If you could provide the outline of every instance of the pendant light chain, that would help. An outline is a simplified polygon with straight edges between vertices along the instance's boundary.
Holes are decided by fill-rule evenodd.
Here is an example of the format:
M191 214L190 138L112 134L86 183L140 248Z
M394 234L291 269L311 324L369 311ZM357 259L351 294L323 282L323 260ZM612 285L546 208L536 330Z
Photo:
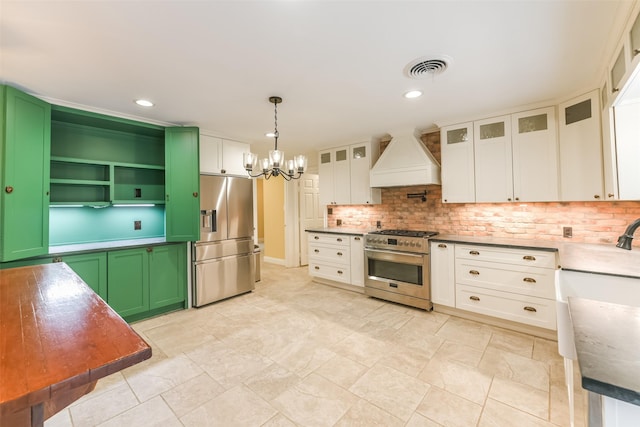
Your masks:
M278 124L277 119L277 108L278 102L274 102L274 127L275 127L274 131L275 145L274 149L277 150L278 138L279 136L277 124Z

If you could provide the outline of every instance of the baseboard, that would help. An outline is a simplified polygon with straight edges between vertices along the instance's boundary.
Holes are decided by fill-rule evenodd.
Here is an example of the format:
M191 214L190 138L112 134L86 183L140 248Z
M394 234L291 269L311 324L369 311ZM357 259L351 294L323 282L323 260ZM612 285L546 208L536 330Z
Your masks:
M265 256L264 255L262 259L264 263L265 262L273 264L281 265L282 266L286 266L285 260L284 259L274 258Z

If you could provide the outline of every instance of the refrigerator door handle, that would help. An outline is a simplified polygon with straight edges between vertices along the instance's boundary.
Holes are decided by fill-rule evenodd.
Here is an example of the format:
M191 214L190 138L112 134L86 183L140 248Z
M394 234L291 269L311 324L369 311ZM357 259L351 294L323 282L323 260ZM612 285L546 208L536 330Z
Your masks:
M211 232L216 232L218 231L217 228L218 221L217 216L217 210L212 210L210 215L211 225Z

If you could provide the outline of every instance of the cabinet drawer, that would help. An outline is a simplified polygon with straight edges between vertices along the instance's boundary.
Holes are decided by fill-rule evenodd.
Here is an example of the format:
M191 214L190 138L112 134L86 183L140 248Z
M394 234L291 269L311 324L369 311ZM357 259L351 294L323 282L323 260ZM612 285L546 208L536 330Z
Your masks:
M456 245L455 252L457 258L472 259L476 260L500 262L504 263L554 269L556 265L556 252L551 252L535 250L521 249L498 248L478 245Z
M350 244L350 240L349 236L345 235L334 234L322 233L308 233L308 243L314 243L331 244L343 246L348 249Z
M517 265L478 261L465 259L456 259L456 282L464 284L542 298L555 299L555 271L547 268L531 267L525 267Z
M539 327L554 330L556 329L555 301L551 300L481 288L460 284L456 284L456 308Z
M350 248L337 245L323 245L312 243L314 244L309 244L309 248L308 252L310 260L321 262L326 261L330 263L340 264L344 264L348 265L350 262Z
M309 262L309 274L312 276L345 283L350 284L350 268L347 266L338 266L315 262L310 259Z

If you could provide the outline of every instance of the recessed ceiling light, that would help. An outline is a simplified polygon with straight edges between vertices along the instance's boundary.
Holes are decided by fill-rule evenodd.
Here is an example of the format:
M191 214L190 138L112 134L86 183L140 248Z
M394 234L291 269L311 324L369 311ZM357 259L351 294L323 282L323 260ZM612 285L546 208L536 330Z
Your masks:
M411 90L413 91L409 91L404 94L404 97L409 99L414 98L420 97L422 94L422 92L418 90Z
M151 107L154 105L151 101L143 99L138 99L134 101L137 105L145 107Z

